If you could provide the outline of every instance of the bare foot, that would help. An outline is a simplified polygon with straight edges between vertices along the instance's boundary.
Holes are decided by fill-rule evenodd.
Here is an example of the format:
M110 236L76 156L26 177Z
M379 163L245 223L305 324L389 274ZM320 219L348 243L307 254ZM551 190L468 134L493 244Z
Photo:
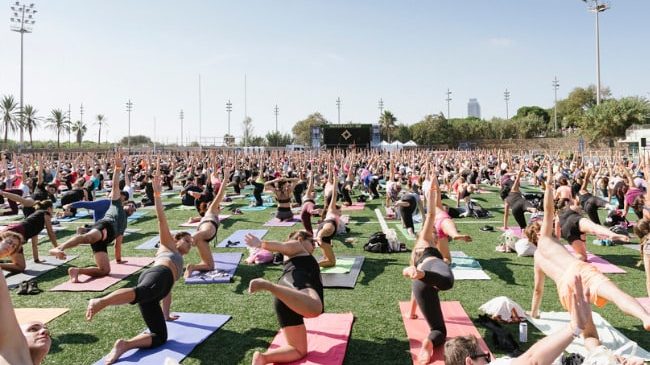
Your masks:
M79 273L79 268L73 267L71 267L68 269L68 273L70 277L71 282L74 283L79 283L78 277Z
M433 350L433 346L430 340L428 338L423 341L422 347L419 354L418 355L418 364L423 365L429 364L431 359L431 355Z
M462 234L463 235L459 235L453 238L455 240L467 242L472 242L472 238L468 235Z
M123 353L127 350L125 341L120 339L116 341L111 351L107 356L105 362L106 365L109 365L115 363Z
M644 328L646 331L650 331L650 318L645 320L644 320L643 324Z
M266 362L263 355L258 351L255 351L253 355L252 361L252 365L265 365L266 363Z
M250 281L248 292L252 294L258 291L263 290L267 290L271 283L265 279L257 278Z
M76 232L79 236L80 235L87 233L88 230L85 227L81 226L77 228Z
M629 242L630 240L631 239L627 236L619 234L612 234L611 236L610 234L610 239L614 241L618 241Z
M89 322L92 318L104 308L101 304L101 300L99 299L90 299L88 305L86 313L86 318Z

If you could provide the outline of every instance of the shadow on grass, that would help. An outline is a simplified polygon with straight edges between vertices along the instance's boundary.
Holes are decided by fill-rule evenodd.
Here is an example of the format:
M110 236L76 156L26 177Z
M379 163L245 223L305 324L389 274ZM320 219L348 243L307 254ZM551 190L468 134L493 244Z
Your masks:
M52 337L52 342L49 354L57 353L63 350L64 345L80 344L83 345L98 342L98 338L93 335L82 333L67 333L59 335L55 333Z
M506 258L492 258L485 260L481 260L481 265L483 269L492 273L498 276L502 280L506 283L510 285L517 285L512 269L509 267L510 265L523 266L531 266L533 265L528 265L513 263L510 259Z
M375 279L384 272L386 267L391 265L398 266L404 266L401 264L399 264L397 260L389 258L385 259L380 259L370 256L366 255L363 266L361 270L364 273L363 278L360 282L361 285L367 286Z
M238 267L235 275L241 278L237 285L234 292L238 294L243 294L248 290L249 282L253 279L257 278L264 277L264 273L267 268L271 267L275 267L277 265L249 265L245 263L241 263ZM282 268L282 265L277 267Z
M409 350L409 343L407 339L385 338L377 339L373 341L362 339L358 339L351 335L349 342L345 360L345 364L378 364L387 363L385 359L391 359L391 364L409 364L412 362Z
M256 348L262 350L267 349L270 343L268 338L276 335L277 331L257 328L252 328L248 329L242 333L222 328L197 347L191 354L191 358L194 358L206 364L237 364L242 363L245 358L248 351Z

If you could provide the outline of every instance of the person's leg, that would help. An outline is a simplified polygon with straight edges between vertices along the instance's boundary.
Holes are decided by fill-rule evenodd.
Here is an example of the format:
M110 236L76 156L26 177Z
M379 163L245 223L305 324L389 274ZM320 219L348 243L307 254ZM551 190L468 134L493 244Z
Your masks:
M152 337L149 333L142 333L128 340L117 340L114 344L112 349L107 356L105 362L106 365L112 364L116 362L122 354L132 349L139 348L146 348L151 347Z
M611 281L605 280L597 287L597 295L615 304L620 310L629 315L637 318L641 320L646 331L650 331L650 314L641 305L638 301L623 291Z
M459 240L467 242L471 242L471 237L468 235L459 233L452 219L446 219L441 223L441 227L444 233L450 237L454 240Z
M256 206L263 206L262 192L257 190L257 188L256 188L253 193L256 202Z
M648 296L650 297L650 249L645 249L648 250L648 253L645 253L643 257L645 273L646 277L646 287Z
M311 214L314 207L314 204L310 202L306 202L302 207L301 212L301 221L306 231L313 234L313 229L311 221Z
M136 298L136 293L134 288L123 288L115 291L101 298L94 299L90 299L88 305L86 313L86 318L89 322L95 315L108 306L113 306L127 304L132 303Z
M401 206L401 204L399 208L400 212L400 215L402 219L402 222L404 226L409 232L409 233L414 234L414 225L413 218L412 214L414 210L411 206Z
M111 269L110 265L110 261L107 252L95 252L94 257L97 267L76 268L72 267L68 270L72 282L78 282L78 277L80 274L87 275L93 277L103 277L109 274Z
M430 328L430 332L426 338L422 339L422 346L418 358L418 364L428 364L430 360L432 352L434 346L439 346L445 342L446 334L446 329L438 295L438 290L422 280L414 280L412 283L412 292L421 311Z
M102 232L97 229L92 229L85 233L76 235L72 237L64 243L65 247L74 247L80 244L91 244L100 241L102 237Z
M591 221L598 225L601 225L600 220L598 214L598 206L596 202L592 201L598 198L590 198L585 205L585 211Z
M511 210L514 218L517 223L521 229L525 229L527 225L526 219L524 213L524 206L519 204L513 206Z
M272 363L283 363L290 362L301 359L307 355L307 333L304 324L300 325L283 327L282 331L288 345L269 350L263 353L258 352L254 352L252 364L254 365Z
M591 234L599 236L604 236L609 238L613 240L618 240L628 242L630 237L623 235L614 233L607 228L603 226L596 224L589 219L583 218L579 222L579 227L581 232L587 234Z
M587 253L586 244L584 240L582 239L577 239L575 240L574 240L570 243L576 255L576 258L582 261L587 262Z
M321 268L332 267L336 265L336 259L331 243L328 243L322 242L320 246L324 256L318 263Z
M293 311L306 318L311 318L316 317L322 313L323 309L323 304L316 290L309 288L300 290L272 283L264 279L258 278L250 281L249 286L249 292L254 293L263 290L268 291Z
M451 289L454 283L454 278L450 266L440 259L436 258L432 258L426 260L418 266L418 270L424 271L425 276L420 281L444 291Z

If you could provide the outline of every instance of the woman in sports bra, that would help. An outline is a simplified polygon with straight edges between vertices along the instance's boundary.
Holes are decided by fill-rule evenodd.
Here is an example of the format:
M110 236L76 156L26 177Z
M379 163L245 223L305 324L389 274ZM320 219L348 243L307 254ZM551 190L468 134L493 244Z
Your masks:
M256 236L248 234L245 238L246 243L249 247L258 248L281 253L284 257L284 270L276 285L262 278L252 279L249 284L249 293L253 294L262 291L267 291L274 295L274 302L275 312L287 344L280 347L271 349L263 353L255 351L252 363L256 365L272 363L282 363L296 361L306 356L308 352L307 333L304 323L304 318L314 318L324 312L324 293L319 266L312 254L314 249L314 240L312 235L304 231L299 231L291 234L286 242L279 242L261 241Z
M105 360L105 364L112 364L118 360L122 354L131 349L138 348L155 348L167 342L167 332L166 321L177 320L179 316L170 314L170 309L172 301L171 290L174 284L183 274L183 256L190 251L193 240L191 235L186 232L180 232L174 235L170 231L161 198L162 187L159 167L153 182L156 213L159 222L158 226L160 234L160 245L156 254L154 264L141 273L136 287L119 289L103 297L90 300L87 308L86 319L89 321L102 310L108 306L128 304L138 304L144 321L150 332L140 334L128 340L117 340Z
M509 192L505 198L504 203L503 230L508 229L509 210L511 210L514 218L521 229L525 229L527 225L526 219L524 213L529 212L533 213L537 211L529 201L524 198L520 191L520 180L523 172L521 169L516 173L516 177Z
M315 207L316 203L315 201L316 195L313 189L314 181L314 171L309 172L307 189L302 199L301 215L301 221L306 231L313 234L313 230L311 220L311 215L318 215L319 211ZM315 171L318 171L317 167Z
M443 260L443 256L439 250L436 234L436 229L434 225L436 208L439 200L439 192L436 175L429 189L428 209L422 230L418 235L410 260L410 265L403 270L403 275L412 280L412 291L410 311L410 318L417 319L416 310L418 306L430 328L428 336L421 340L422 344L418 357L418 364L428 364L433 351L433 347L444 344L447 333L438 295L439 290L448 290L453 287L454 279L450 266Z
M339 208L336 204L337 198L337 193L336 189L332 189L332 195L328 206L326 207L325 218L321 224L316 236L316 240L322 251L324 256L319 262L320 267L331 267L336 265L336 258L332 246L332 239L336 234L341 214ZM332 162L330 161L329 171L328 175L332 184L335 184L335 174L333 174Z
M216 238L219 226L219 221L220 205L226 192L227 184L220 184L219 191L208 207L200 221L196 231L193 235L193 244L197 248L201 261L197 264L188 264L185 273L185 277L189 277L193 271L209 271L214 270L215 265L210 246L210 242ZM224 168L223 174L225 182L225 177L229 176L230 172L230 168ZM215 165L215 171L219 170Z
M270 188L275 194L278 205L276 216L277 219L281 221L291 221L293 218L293 213L291 210L291 199L294 186L293 186L298 179L296 178L286 178L280 177L273 180L266 182L265 186Z

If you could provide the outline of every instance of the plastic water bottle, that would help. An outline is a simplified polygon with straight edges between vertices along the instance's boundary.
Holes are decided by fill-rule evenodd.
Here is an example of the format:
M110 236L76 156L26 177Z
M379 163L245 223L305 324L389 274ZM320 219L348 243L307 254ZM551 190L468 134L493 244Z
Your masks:
M527 337L528 331L527 324L524 320L524 322L520 322L519 327L519 342L522 343L526 343L527 341Z

